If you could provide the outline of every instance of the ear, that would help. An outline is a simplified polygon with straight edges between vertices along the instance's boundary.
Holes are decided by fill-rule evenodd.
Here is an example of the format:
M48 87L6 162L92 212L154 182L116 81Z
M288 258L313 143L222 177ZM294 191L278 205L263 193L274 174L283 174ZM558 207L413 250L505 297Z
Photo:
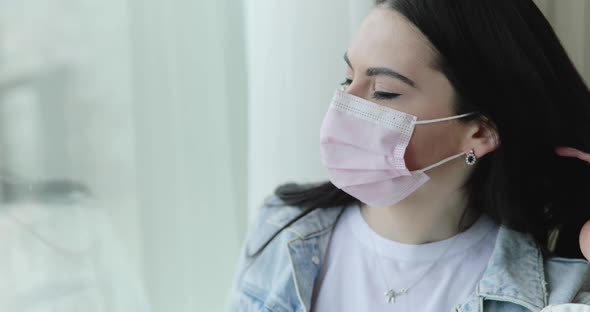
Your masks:
M496 126L488 119L484 117L484 119L476 120L469 122L466 126L467 129L466 134L462 143L462 148L465 153L469 153L472 149L478 159L487 154L492 152L497 149L500 143L499 135Z

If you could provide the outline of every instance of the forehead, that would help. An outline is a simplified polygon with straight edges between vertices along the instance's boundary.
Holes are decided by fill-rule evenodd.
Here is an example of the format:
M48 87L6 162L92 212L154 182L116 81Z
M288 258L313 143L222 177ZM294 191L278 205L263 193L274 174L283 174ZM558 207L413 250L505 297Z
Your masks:
M417 75L421 70L429 68L433 61L434 53L426 38L416 27L397 12L389 8L375 7L363 21L358 30L353 37L347 53L354 67L385 67L394 68L410 75Z

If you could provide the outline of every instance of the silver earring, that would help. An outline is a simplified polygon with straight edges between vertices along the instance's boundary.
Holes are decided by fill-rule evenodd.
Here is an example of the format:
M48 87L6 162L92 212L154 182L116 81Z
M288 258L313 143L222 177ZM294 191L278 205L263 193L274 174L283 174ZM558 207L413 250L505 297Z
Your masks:
M477 160L477 156L475 154L473 148L466 156L466 161L467 165L471 166L475 164Z

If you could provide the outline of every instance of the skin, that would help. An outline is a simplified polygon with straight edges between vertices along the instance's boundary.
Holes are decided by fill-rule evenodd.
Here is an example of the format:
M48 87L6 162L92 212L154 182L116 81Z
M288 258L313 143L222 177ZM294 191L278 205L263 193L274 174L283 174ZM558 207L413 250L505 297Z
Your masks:
M454 109L454 89L446 77L432 66L436 59L436 53L429 42L419 30L396 11L376 6L369 14L353 37L345 55L350 64L346 64L346 92L382 105L417 116L419 121L457 115ZM465 158L461 157L426 172L432 178L418 190L398 204L386 207L371 207L365 204L361 204L361 213L370 227L384 238L407 244L422 244L447 239L457 234L460 218L466 207L466 196L461 186L474 168L465 164ZM474 121L468 123L452 120L429 124L417 125L405 155L406 166L411 170L422 169L439 161L462 152L468 153L472 148L479 159L498 147L493 130L481 122ZM397 72L409 79L400 79L387 75L367 75L368 68L383 68ZM373 98L382 92L400 94L391 98ZM466 225L471 225L478 216L468 216Z
M590 221L587 221L584 225L580 233L579 240L580 248L583 254L586 258L586 259L590 260Z
M590 221L587 221L582 228L579 237L579 242L580 248L582 252L586 259L590 260ZM590 164L590 154L586 153L570 147L559 147L555 151L559 156L577 158Z

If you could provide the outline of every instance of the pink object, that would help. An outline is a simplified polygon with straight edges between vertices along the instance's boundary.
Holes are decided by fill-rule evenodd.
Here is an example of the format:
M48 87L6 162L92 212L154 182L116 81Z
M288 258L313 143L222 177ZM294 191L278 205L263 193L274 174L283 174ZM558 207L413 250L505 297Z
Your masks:
M587 221L582 228L579 237L579 242L580 248L582 252L586 259L590 260L590 221ZM577 149L569 147L559 147L554 151L560 156L577 158L586 162L590 164L590 154L585 153Z
M590 221L587 221L582 228L581 232L580 233L579 240L580 248L583 254L586 258L586 259L590 260Z
M424 172L465 154L461 153L450 157L421 170L409 171L405 165L404 155L416 124L424 124L460 118L470 115L472 113L425 121L416 121L418 117L380 105L337 89L324 119L320 132L320 139L322 163L327 168L331 182L339 188L372 207L381 207L395 204L408 196L430 179Z
M579 159L589 163L590 165L590 154L585 153L577 149L569 147L557 147L555 151L559 156L570 157L578 158Z

